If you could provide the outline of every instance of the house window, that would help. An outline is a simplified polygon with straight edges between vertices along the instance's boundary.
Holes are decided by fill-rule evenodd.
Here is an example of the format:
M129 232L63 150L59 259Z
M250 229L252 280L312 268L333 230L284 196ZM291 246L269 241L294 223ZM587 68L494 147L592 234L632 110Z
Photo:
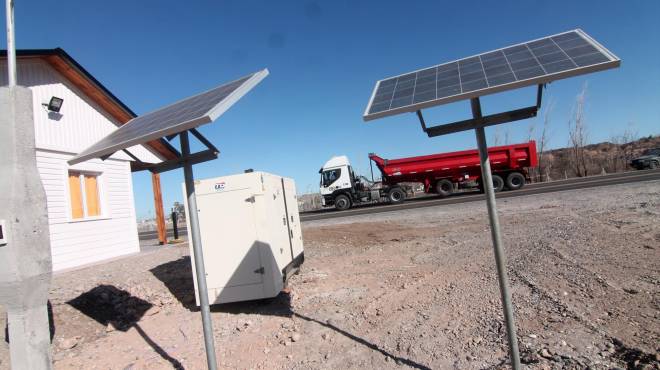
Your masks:
M71 210L71 218L75 220L90 217L101 216L101 211L98 176L97 174L87 173L75 171L69 171L69 186Z

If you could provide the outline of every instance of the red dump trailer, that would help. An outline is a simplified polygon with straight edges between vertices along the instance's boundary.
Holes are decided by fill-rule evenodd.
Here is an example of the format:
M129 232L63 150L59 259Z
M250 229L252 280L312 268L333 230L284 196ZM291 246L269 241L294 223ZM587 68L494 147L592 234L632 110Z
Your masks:
M345 210L357 204L387 201L391 203L398 203L405 200L408 188L407 183L422 183L426 193L435 193L444 197L462 189L481 188L481 175L478 151L477 149L397 159L384 159L372 153L369 157L381 171L382 177L381 182L372 182L362 176L356 176L346 156L332 157L319 171L321 175L320 188L323 206L328 207L334 206L337 210ZM529 178L527 168L538 166L535 141L525 143L488 148L495 191L506 189L513 190L521 189Z
M436 193L444 197L459 189L472 188L480 188L481 178L481 170L478 149L396 159L384 159L372 153L368 156L376 165L382 173L382 185L391 188L401 183L410 182L424 183L426 193ZM488 149L495 192L503 189L516 190L521 188L529 178L527 168L538 166L535 140L525 143L493 147Z

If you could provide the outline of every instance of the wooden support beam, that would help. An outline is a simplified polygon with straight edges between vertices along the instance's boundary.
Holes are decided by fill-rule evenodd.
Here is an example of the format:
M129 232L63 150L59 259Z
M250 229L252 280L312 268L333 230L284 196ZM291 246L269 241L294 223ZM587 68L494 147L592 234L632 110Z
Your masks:
M154 203L156 218L156 223L158 235L159 243L162 245L167 244L166 228L161 190L160 177L159 173L152 173L152 183L154 198Z

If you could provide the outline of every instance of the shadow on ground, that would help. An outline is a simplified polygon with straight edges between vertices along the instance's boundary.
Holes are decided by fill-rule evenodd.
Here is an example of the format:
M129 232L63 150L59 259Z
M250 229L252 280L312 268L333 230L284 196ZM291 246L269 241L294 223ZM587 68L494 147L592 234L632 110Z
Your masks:
M173 296L188 310L194 312L198 312L199 308L196 304L195 298L193 277L190 256L185 256L173 261L162 264L150 270L154 276L162 282L168 289ZM241 313L276 316L291 317L293 313L291 306L290 298L288 294L281 293L276 298L212 305L211 312Z
M81 312L104 326L111 325L117 330L125 332L133 327L151 348L152 347L160 356L171 364L174 369L183 369L182 364L176 359L172 357L161 347L149 337L139 325L138 323L144 315L153 305L145 300L133 296L128 292L111 285L100 285L94 288L67 302L67 303Z
M294 312L294 316L309 322L313 322L324 327L331 329L340 334L360 344L380 353L385 356L390 358L398 364L402 364L417 369L431 370L426 366L409 359L393 355L381 348L377 345L338 327L336 325L313 318L300 314Z
M162 264L151 269L150 272L165 285L172 295L187 309L191 311L200 311L196 304L192 271L191 261L189 256L185 256L175 260Z
M376 344L340 328L334 324L327 323L326 320L313 318L300 313L296 313L293 308L290 294L283 292L276 297L269 299L221 304L211 306L211 312L222 312L236 314L251 314L286 317L296 317L306 321L311 322L330 329L362 345L379 352L383 355L392 359L398 364L402 364L417 369L431 369L410 359L396 356L384 350ZM169 290L184 307L191 311L200 311L195 302L194 285L190 258L187 256L158 266L150 270L156 278L162 281Z
M133 296L129 292L122 290L110 285L100 285L90 290L67 302L67 303L81 312L104 326L110 324L117 330L126 331L136 324L152 306L149 302Z

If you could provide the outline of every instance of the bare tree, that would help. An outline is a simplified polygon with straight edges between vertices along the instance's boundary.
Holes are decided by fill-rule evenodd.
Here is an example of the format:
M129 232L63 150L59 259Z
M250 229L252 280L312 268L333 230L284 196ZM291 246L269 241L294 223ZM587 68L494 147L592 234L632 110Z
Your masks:
M501 143L501 137L500 126L496 126L493 135L492 146L499 146Z
M536 122L534 121L532 121L529 125L527 129L527 133L526 140L528 142L534 139L534 137L536 129Z
M504 131L504 145L510 145L511 143L510 136L510 129L507 127Z
M606 166L609 172L619 172L620 159L622 156L621 151L622 153L622 142L621 135L614 135L609 139L612 145L606 156Z
M626 170L630 161L634 156L634 145L631 145L631 143L639 139L639 134L633 122L629 122L624 132L621 136L622 145L621 150L622 154L621 158L622 164L622 170Z
M554 108L554 101L551 100L547 105L544 111L543 116L543 122L540 134L537 140L538 162L539 178L541 182L548 181L547 174L549 170L549 166L546 162L545 157L545 153L547 149L547 145L549 137L549 126L551 119L551 114Z
M582 91L577 96L572 116L569 120L568 124L569 128L569 146L571 150L571 163L576 175L580 177L584 177L588 175L587 170L587 161L585 147L588 141L588 132L586 124L585 109L587 90L588 86L586 82L582 87Z
M612 152L609 159L612 171L617 172L626 170L630 161L634 156L634 150L635 146L630 144L639 139L639 135L634 123L630 121L622 134L613 136L611 139L613 145Z
M534 140L534 136L536 128L536 121L534 120L528 125L527 129L526 142L530 142L530 141ZM529 170L530 176L532 179L532 181L540 181L540 175L539 168L537 167L535 168L530 168Z

